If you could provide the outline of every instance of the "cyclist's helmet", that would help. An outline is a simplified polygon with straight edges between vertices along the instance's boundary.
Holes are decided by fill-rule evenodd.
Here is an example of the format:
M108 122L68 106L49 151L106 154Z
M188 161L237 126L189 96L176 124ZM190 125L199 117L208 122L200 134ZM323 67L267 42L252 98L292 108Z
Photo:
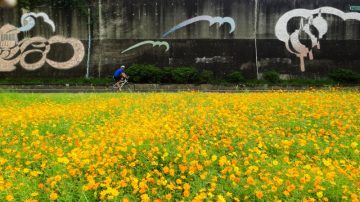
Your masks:
M124 69L127 67L124 65L122 65L121 68Z

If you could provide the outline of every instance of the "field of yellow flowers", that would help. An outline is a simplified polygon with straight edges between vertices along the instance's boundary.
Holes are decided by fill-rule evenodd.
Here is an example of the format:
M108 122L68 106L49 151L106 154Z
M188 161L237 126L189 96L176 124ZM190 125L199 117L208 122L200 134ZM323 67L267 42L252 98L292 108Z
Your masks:
M359 152L360 126L360 94L356 92L334 91L316 91L312 92L290 93L281 92L232 94L192 93L116 94L0 94L0 201L97 201L101 200L128 201L321 201L359 201L360 185L360 156Z

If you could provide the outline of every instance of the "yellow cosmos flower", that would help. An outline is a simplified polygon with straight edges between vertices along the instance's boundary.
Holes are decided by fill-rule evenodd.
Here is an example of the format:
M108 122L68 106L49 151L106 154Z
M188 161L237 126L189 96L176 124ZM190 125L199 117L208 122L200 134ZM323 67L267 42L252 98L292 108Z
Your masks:
M144 195L141 195L141 201L144 202L149 202L150 201L150 197L146 194L142 194Z
M14 199L13 195L8 195L5 197L6 201L14 201Z
M57 200L59 197L59 195L57 193L53 192L50 194L50 199L53 201Z
M67 160L69 159L65 157L60 157L62 158L58 158L58 162L60 163L67 164L71 161Z
M226 200L222 195L218 195L217 198L217 202L226 202Z
M248 177L247 180L247 184L250 185L255 185L255 181L252 177Z
M323 196L323 192L321 191L316 193L317 197L321 199Z

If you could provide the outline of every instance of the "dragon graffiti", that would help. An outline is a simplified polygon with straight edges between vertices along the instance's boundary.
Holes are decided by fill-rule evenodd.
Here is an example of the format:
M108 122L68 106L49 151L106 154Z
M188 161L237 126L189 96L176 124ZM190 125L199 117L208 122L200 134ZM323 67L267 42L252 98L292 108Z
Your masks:
M34 28L36 23L36 18L43 18L44 22L51 26L53 32L55 32L55 23L50 19L46 13L26 13L21 18L21 27L17 27L7 24L0 28L0 72L8 72L16 70L16 65L20 64L24 69L29 71L36 70L47 64L57 69L70 69L80 64L85 55L85 48L80 40L72 38L66 38L62 36L53 36L48 39L40 37L25 38L19 41L19 34L23 32L27 32ZM67 61L60 62L52 60L47 57L53 44L67 44L71 46L73 50L73 56ZM34 54L41 56L34 61L28 62L28 60L26 60Z

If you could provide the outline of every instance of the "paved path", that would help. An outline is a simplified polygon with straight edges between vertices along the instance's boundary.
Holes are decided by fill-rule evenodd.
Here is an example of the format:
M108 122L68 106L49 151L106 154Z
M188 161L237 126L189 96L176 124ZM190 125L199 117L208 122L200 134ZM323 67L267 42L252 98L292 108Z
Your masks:
M234 93L239 92L259 92L280 91L278 90L294 92L303 91L314 89L328 90L332 87L320 87L298 86L265 86L248 87L232 86L210 85L169 85L147 84L137 84L131 86L124 90L124 92L172 92L189 91L212 92ZM0 92L10 92L33 93L110 93L115 91L111 87L103 86L65 86L53 85L55 86L48 85L44 86L34 85L35 86L27 85L21 85L17 86L11 85L0 85ZM341 89L349 90L353 90L360 91L360 86L353 86L351 87L344 87Z

